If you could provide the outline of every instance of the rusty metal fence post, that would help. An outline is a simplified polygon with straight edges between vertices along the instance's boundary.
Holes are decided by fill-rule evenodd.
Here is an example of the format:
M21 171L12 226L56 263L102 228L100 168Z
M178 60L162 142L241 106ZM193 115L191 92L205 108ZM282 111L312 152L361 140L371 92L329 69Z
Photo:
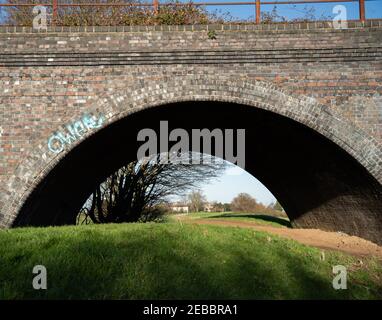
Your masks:
M55 26L57 22L58 8L58 0L52 0L52 25Z
M159 11L159 0L153 0L153 4L154 14L157 15Z
M361 22L365 22L366 18L365 17L365 0L359 0L359 18Z
M260 6L261 8L260 4L260 0L256 0L256 24L260 24L260 9L261 11Z

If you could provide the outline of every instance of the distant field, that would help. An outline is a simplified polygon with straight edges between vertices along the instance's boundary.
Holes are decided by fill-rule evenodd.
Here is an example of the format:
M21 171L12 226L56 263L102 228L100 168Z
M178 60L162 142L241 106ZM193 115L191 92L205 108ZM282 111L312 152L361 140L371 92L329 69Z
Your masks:
M223 212L212 212L214 213L206 212L199 212L195 213L190 213L182 215L182 218L187 219L204 219L229 220L240 221L253 222L257 224L265 225L269 225L277 227L291 227L291 225L288 218L280 217L273 216L265 214L245 213L227 212L221 213ZM171 214L170 217L171 220Z
M326 252L324 261L321 260L321 251L295 242L249 229L229 227L209 226L174 223L146 224L96 225L47 228L32 228L5 230L0 231L0 299L7 299L107 299L216 299L220 298L255 299L369 299L382 298L382 265L375 260L365 259L361 265L357 259L340 253ZM345 265L349 269L348 290L334 290L332 286L332 265ZM41 264L47 267L48 275L48 290L36 291L32 289L32 267Z

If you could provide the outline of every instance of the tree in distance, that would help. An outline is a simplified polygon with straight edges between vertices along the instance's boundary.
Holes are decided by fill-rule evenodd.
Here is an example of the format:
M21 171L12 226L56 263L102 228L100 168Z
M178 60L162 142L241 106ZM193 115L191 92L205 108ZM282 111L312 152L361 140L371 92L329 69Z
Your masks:
M267 206L258 201L253 197L247 193L240 193L233 199L230 206L232 211L236 212L251 213L259 213L266 214L283 217L287 217L282 207L278 201L274 204L273 203Z
M194 190L196 191L192 191L188 196L188 201L191 213L192 212L198 212L203 211L204 207L207 202L206 196L199 190Z

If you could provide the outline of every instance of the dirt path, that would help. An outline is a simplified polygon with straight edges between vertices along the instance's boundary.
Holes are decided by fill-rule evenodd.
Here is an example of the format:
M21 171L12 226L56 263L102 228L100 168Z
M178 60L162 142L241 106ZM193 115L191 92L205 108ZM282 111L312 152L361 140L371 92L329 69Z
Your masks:
M184 217L178 216L177 219L185 223L206 224L210 225L233 226L239 227L252 228L259 231L263 231L283 237L295 240L299 242L307 245L330 250L336 250L360 257L372 256L382 260L382 247L371 242L358 237L336 232L328 232L316 229L298 229L284 228L262 225L257 224L253 222L237 221L231 221L215 219L188 219Z

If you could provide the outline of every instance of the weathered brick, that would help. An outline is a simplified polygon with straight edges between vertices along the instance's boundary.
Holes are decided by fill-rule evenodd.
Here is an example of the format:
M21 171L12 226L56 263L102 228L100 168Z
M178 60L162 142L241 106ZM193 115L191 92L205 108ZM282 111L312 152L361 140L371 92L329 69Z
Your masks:
M283 115L310 127L339 145L365 167L375 179L382 183L382 98L382 52L379 46L382 38L382 24L369 24L368 28L356 23L350 24L348 30L334 30L324 23L305 23L252 26L225 25L197 26L114 27L58 28L49 29L44 33L36 33L32 30L0 27L0 151L0 199L1 225L9 226L28 195L44 176L69 150L55 157L47 149L47 140L53 133L87 112L95 111L104 113L110 123L135 111L157 104L189 100L221 100L263 108ZM216 39L210 39L207 30L216 30Z

